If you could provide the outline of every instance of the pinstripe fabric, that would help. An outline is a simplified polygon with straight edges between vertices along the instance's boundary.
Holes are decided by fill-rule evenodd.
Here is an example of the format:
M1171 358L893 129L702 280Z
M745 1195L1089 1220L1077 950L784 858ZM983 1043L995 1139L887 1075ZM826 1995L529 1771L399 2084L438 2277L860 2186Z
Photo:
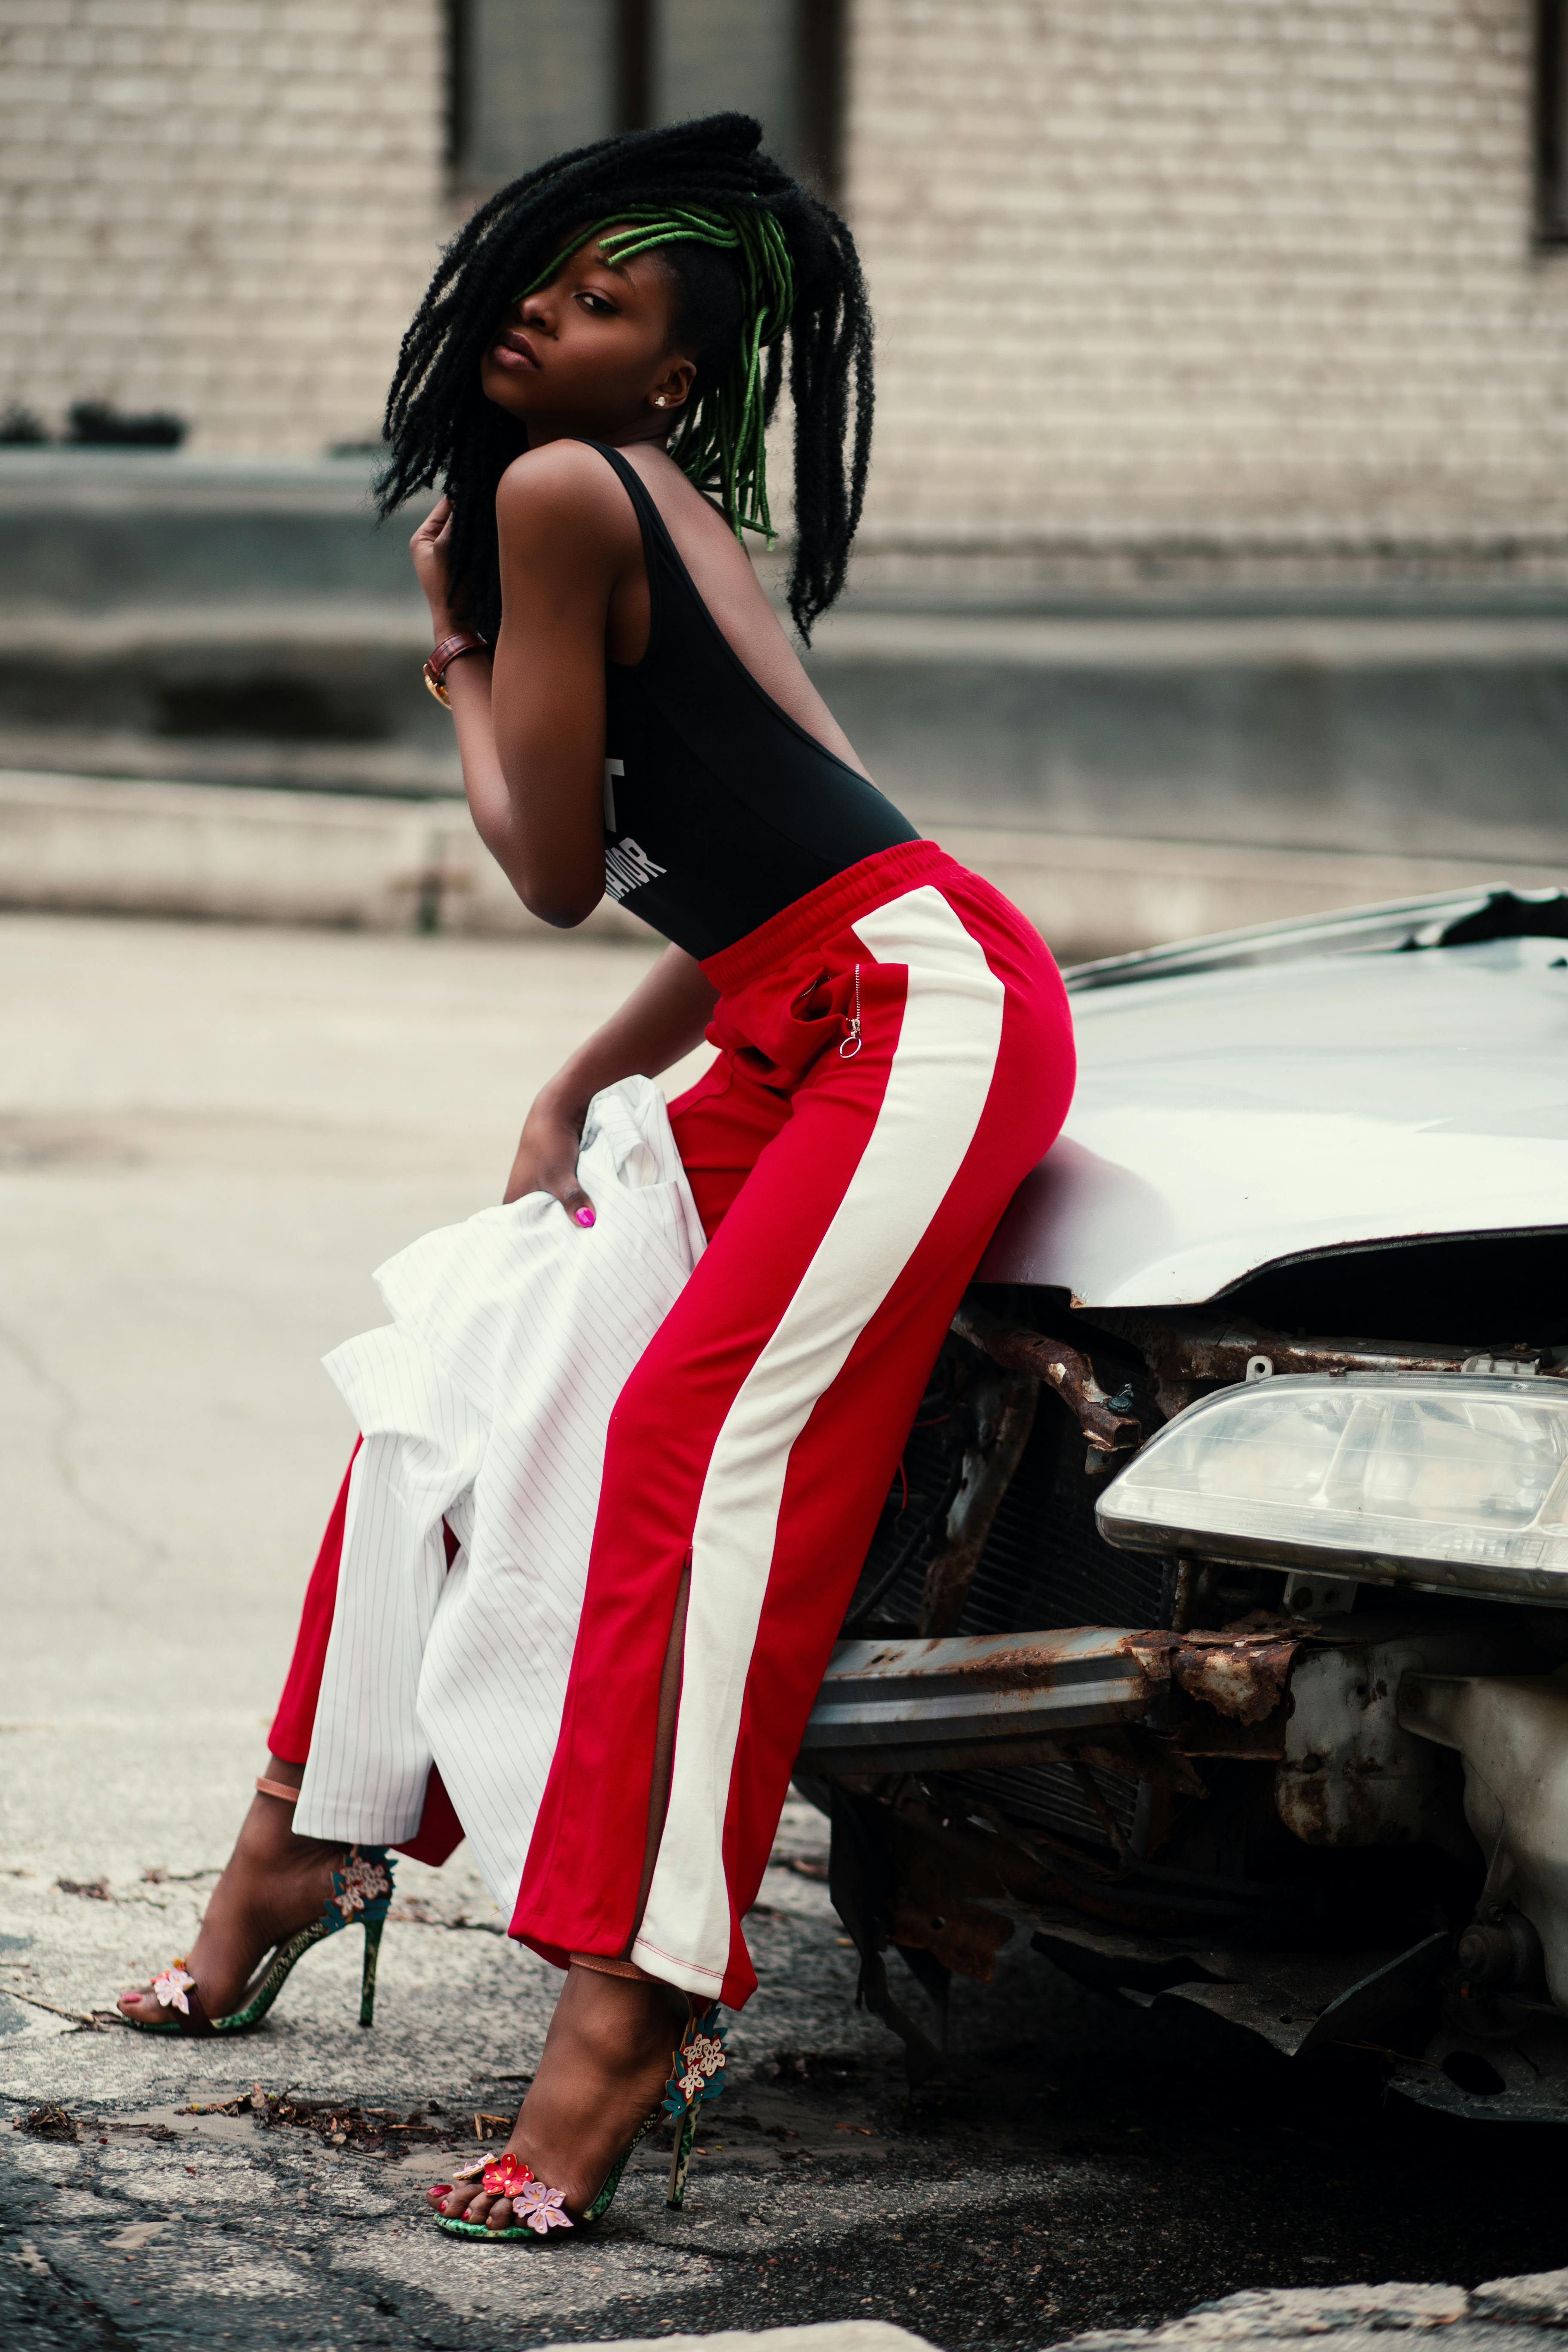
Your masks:
M326 1364L365 1433L351 1480L336 1608L296 1823L301 1835L397 1843L416 1832L430 1764L436 1761L488 1885L503 1908L511 1909L558 1733L599 1496L606 1424L619 1391L701 1253L704 1238L658 1087L635 1077L595 1097L585 1129L580 1173L597 1213L593 1229L577 1229L550 1195L535 1194L425 1237L380 1269L375 1279L395 1322L338 1349ZM445 1518L460 1547L448 1574L442 1529Z

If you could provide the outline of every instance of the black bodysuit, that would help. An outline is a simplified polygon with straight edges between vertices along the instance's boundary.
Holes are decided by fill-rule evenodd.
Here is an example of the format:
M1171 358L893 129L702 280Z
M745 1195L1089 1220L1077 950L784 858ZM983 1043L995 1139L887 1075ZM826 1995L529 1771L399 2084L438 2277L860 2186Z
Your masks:
M877 787L805 731L758 684L713 621L637 472L613 448L594 443L624 481L638 517L647 567L650 620L647 652L635 666L606 661L605 891L695 958L705 958L727 948L833 877L879 850L920 836Z

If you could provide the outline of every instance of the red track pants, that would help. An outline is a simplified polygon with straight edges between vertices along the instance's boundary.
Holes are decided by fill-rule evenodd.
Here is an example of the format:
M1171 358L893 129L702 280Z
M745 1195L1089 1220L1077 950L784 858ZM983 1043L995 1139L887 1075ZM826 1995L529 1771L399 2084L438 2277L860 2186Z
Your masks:
M721 995L709 1033L719 1060L671 1111L675 1133L710 1244L619 1398L610 1423L599 1511L563 1726L510 1932L562 1966L573 1950L631 1957L672 1985L738 2006L755 1984L741 1926L765 1866L802 1732L924 1385L957 1303L1013 1191L1056 1136L1070 1099L1074 1066L1068 1005L1053 961L1036 933L998 893L925 841L878 853L703 965ZM342 1530L342 1499L312 1580L272 1749L305 1755L330 1623ZM647 1837L660 1679L685 1570L690 1578L669 1800L640 1927L635 1921ZM433 1859L454 1841L427 1810L416 1852Z

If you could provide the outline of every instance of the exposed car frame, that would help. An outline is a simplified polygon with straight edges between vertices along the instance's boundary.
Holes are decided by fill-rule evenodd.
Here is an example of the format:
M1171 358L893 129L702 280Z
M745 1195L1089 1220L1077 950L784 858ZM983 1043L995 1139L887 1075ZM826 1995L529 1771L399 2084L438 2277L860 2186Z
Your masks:
M1298 2058L1336 2042L1375 2053L1402 2094L1466 2114L1568 2121L1568 1061L1567 894L1489 887L1110 959L1067 975L1083 1014L1084 1108L1010 1209L935 1368L800 1753L797 1781L832 1819L834 1899L861 1953L861 1996L904 2037L915 2074L940 2063L939 2032L899 1999L885 1956L898 1950L940 2011L952 1972L984 1979L1017 1934L1083 1981L1142 2005L1206 2011ZM1223 1109L1230 1191L1193 1179L1205 1083ZM1278 1138L1331 1129L1315 1187L1279 1160ZM1175 1039L1154 1075L1171 1096L1168 1165L1140 1040ZM1492 1066L1440 1059L1496 1023ZM1447 1025L1427 1058L1417 1016L1429 1002ZM1331 1046L1346 1054L1342 1104ZM1442 1107L1461 1118L1446 1150Z

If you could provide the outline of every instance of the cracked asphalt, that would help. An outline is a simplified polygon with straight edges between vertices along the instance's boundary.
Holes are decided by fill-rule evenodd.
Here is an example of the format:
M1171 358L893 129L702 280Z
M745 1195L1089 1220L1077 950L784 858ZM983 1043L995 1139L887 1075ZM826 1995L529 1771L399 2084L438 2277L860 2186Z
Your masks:
M6 1638L0 1665L0 2345L506 2347L835 2319L892 2320L951 2349L1047 2346L1081 2328L1147 2326L1236 2290L1397 2278L1467 2284L1568 2263L1557 2137L1454 2124L1382 2101L1352 2060L1309 2074L1227 2041L1195 2015L1186 2032L1084 1995L1015 1939L991 1988L955 1988L946 2076L910 2098L895 2044L854 2006L854 1960L826 1897L820 1820L792 1804L751 1930L762 1989L733 2025L731 2089L716 2108L684 2214L664 2208L657 2152L637 2166L599 2232L543 2246L477 2246L437 2232L421 2198L521 2095L553 1993L550 1971L510 1945L464 1851L440 1874L403 1864L372 2033L356 2027L354 1936L308 1955L263 2032L238 2043L140 2038L102 2019L118 1986L185 1948L258 1763L302 1583L351 1435L319 1356L379 1317L368 1271L400 1243L494 1198L532 1087L643 969L637 949L381 939L0 917L0 1493Z

